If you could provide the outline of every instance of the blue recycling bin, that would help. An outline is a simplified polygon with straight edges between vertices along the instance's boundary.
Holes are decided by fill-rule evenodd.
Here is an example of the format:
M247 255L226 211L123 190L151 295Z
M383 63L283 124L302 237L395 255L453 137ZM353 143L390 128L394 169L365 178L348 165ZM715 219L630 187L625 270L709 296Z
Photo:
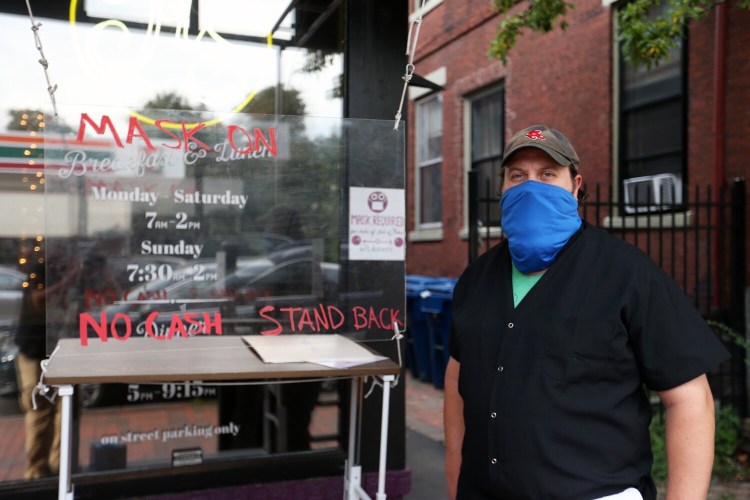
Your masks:
M407 345L406 362L409 367L414 378L426 382L432 382L431 354L428 327L425 313L421 310L422 295L427 289L428 285L435 282L437 278L415 275L406 275L406 304L407 312L406 335Z
M425 315L429 346L429 359L432 383L438 390L444 387L445 370L450 356L448 343L452 324L452 306L453 290L457 280L452 278L440 278L427 284L425 291L421 293L420 309Z

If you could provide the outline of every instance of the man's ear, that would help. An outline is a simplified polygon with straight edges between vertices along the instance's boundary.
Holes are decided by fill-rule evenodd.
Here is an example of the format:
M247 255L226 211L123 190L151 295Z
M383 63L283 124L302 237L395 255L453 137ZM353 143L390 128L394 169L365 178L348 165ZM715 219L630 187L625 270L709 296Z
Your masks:
M582 176L581 174L577 174L572 180L573 180L573 188L572 193L574 197L578 200L578 193L580 188L582 184Z

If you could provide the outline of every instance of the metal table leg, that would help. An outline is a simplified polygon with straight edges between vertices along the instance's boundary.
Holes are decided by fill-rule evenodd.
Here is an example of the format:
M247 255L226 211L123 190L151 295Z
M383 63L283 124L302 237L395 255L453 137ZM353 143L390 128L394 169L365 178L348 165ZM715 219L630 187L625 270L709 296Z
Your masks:
M376 496L376 500L386 500L385 488L386 470L387 446L389 418L389 408L391 384L394 380L396 376L390 375L383 376L383 393L381 419L381 432L379 465L378 480L378 488Z
M349 443L347 461L345 469L344 496L345 500L358 500L363 499L370 500L369 496L361 486L362 471L360 465L354 465L357 461L359 430L358 420L361 407L361 378L354 378L352 382L350 406ZM383 376L383 393L381 417L380 450L378 476L378 488L375 500L386 500L385 490L386 468L390 394L391 384L396 379L394 375Z
M61 431L59 477L58 500L73 500L74 496L73 487L71 483L71 467L72 459L71 455L72 443L71 435L72 421L72 413L73 407L72 405L73 385L63 385L58 387L58 394L61 398L62 408L60 433Z

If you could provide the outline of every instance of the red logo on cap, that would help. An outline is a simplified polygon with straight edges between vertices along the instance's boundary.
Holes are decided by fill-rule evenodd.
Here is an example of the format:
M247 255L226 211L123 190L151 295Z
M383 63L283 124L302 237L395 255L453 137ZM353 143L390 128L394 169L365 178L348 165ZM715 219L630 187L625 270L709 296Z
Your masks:
M526 136L530 138L532 140L546 140L546 139L542 134L541 130L536 129L538 130L533 130L527 133Z

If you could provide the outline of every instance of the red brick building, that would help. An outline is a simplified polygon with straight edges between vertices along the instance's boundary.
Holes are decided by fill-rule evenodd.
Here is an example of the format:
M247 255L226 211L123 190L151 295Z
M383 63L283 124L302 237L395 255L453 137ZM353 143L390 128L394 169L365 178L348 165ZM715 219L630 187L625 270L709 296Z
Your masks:
M577 148L585 183L590 187L598 183L620 204L638 183L647 189L665 181L689 188L722 185L747 174L750 141L750 11L739 9L735 0L725 3L726 17L715 8L689 29L680 49L673 51L670 61L650 71L635 71L623 62L616 39L616 14L621 4L598 0L579 0L567 17L569 28L542 35L525 32L511 52L507 66L486 56L501 19L490 0L427 0L414 61L416 73L435 84L435 89L411 86L408 109L408 187L409 243L406 273L439 276L458 276L468 262L468 172L476 171L482 187L489 183L494 194L497 190L497 173L504 143L515 131L538 122L562 130ZM630 215L621 203L611 215L616 224L626 224ZM412 20L420 1L411 0ZM672 212L678 211L681 199L675 199ZM526 2L520 2L513 11L526 8ZM499 227L491 227L491 235L499 235Z

